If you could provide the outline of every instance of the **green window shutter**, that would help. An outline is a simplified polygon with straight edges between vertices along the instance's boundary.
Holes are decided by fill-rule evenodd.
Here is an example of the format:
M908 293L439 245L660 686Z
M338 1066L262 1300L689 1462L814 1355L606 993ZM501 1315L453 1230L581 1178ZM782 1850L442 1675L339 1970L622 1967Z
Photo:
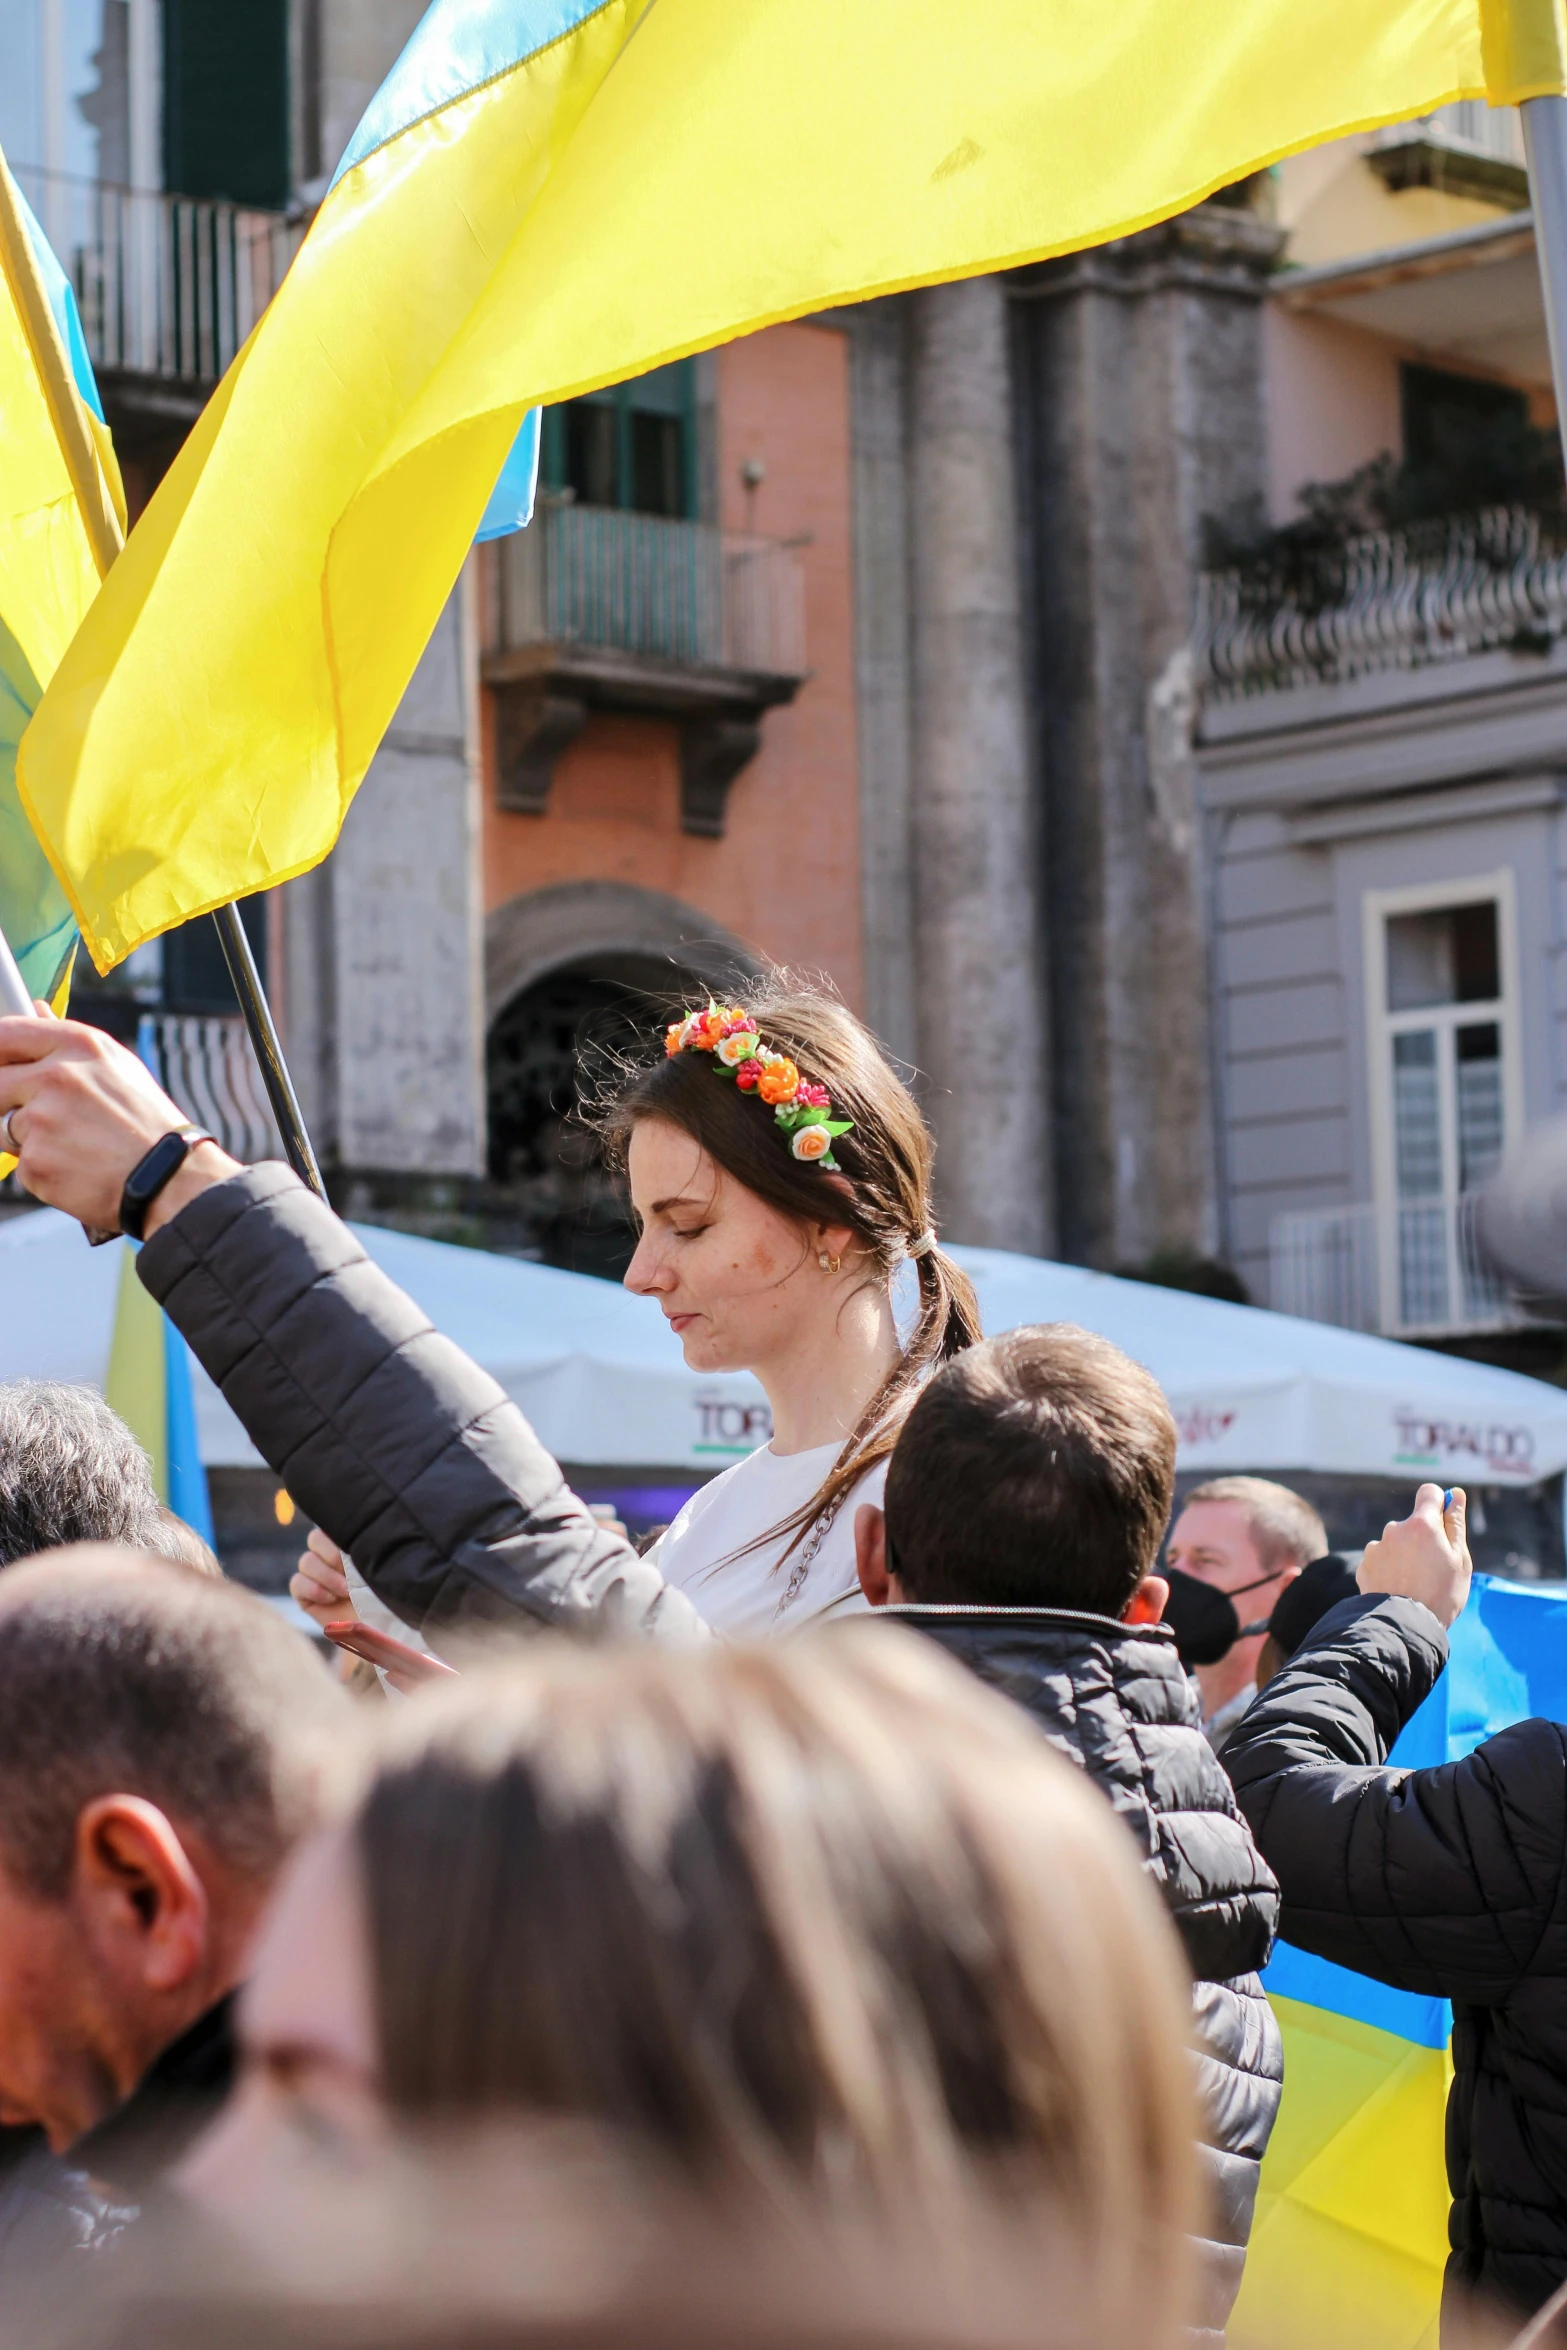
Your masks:
M697 517L696 399L694 362L683 359L643 376L545 411L540 477L548 488L571 488L582 503L673 517Z
M259 208L283 208L290 195L288 0L163 0L164 94L164 180L170 192L201 198L219 198Z

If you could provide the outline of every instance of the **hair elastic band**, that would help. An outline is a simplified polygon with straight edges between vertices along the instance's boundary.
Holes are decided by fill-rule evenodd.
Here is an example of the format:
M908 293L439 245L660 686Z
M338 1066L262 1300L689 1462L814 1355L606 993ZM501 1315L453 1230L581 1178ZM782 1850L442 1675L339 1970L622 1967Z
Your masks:
M934 1230L927 1228L917 1239L908 1246L907 1253L910 1259L918 1259L928 1254L938 1246L938 1238Z

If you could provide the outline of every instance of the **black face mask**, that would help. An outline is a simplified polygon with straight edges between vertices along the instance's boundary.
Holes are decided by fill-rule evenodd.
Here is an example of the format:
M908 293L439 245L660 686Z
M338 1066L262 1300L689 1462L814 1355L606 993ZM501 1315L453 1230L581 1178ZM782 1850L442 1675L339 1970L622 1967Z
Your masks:
M1254 1580L1229 1594L1176 1567L1160 1569L1171 1590L1162 1621L1174 1632L1179 1656L1188 1670L1221 1662L1238 1640L1268 1630L1268 1617L1243 1624L1234 1602L1236 1598L1277 1581L1277 1571Z

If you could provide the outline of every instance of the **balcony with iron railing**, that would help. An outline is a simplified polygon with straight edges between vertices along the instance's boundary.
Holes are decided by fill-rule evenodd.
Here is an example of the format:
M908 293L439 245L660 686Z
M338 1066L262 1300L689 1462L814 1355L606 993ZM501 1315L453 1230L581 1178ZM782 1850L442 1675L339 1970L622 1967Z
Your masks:
M1529 1320L1480 1251L1475 1232L1472 1195L1452 1200L1423 1200L1387 1208L1370 1205L1283 1214L1274 1219L1270 1236L1269 1303L1278 1311L1347 1328L1404 1339L1461 1337L1518 1328Z
M763 712L793 698L806 673L803 574L791 544L688 520L577 504L567 496L543 495L531 527L484 550L484 679L497 698L498 796L503 808L537 814L546 808L555 762L597 709L673 719L681 732L682 825L693 834L720 835L729 785L758 748Z
M1417 669L1500 649L1546 654L1567 631L1567 529L1562 516L1500 506L1478 514L1441 517L1399 529L1361 533L1300 557L1206 572L1199 579L1194 650L1204 699L1211 706L1312 684L1341 683L1372 672Z
M223 375L279 286L305 232L305 220L219 201L122 187L23 166L15 174L75 287L90 356L97 371L207 390Z

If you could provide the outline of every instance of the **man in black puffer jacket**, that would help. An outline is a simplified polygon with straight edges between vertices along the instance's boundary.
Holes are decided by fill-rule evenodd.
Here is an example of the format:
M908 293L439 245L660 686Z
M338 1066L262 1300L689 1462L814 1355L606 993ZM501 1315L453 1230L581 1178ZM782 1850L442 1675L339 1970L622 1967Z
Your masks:
M932 1638L987 1682L1025 1707L1055 1745L1099 1783L1135 1837L1181 1936L1194 1978L1194 2017L1210 2206L1202 2322L1214 2339L1221 2334L1240 2283L1260 2169L1283 2085L1280 2034L1255 1973L1270 1954L1279 1897L1201 1727L1201 1706L1160 1617L1169 1587L1152 1571L1172 1507L1177 1433L1166 1399L1150 1375L1107 1341L1068 1324L1018 1330L964 1353L930 1380L910 1414L889 1467L884 1510L861 1507L855 1528L865 1596Z
M1452 2204L1444 2321L1470 2296L1498 2305L1510 2320L1534 2312L1567 2277L1567 1726L1528 1720L1482 1743L1464 1761L1410 1772L1384 1768L1390 1747L1444 1669L1448 1627L1468 1596L1469 1568L1461 1491L1444 1516L1440 1488L1421 1487L1414 1515L1367 1548L1358 1575L1363 1594L1328 1613L1239 1723L1223 1759L1284 1893L1283 1931L1294 1944L1402 1989L1451 2000L1454 2020L1446 2142Z

